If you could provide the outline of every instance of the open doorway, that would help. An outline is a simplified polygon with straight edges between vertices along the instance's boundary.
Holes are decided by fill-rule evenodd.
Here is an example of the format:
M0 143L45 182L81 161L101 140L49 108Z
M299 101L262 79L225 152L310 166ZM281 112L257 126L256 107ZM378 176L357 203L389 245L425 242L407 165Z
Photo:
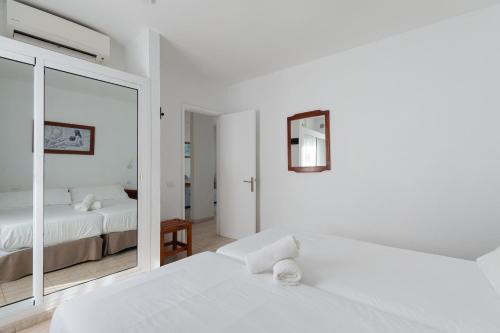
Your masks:
M217 193L216 156L216 117L212 115L186 111L185 116L184 157L184 169L185 199L185 218L195 222L216 221Z
M218 202L217 175L217 126L218 114L195 107L184 107L183 130L184 134L183 147L183 158L184 162L183 175L184 193L183 207L185 219L193 222L193 253L215 249L234 240L219 236L218 230L217 207Z

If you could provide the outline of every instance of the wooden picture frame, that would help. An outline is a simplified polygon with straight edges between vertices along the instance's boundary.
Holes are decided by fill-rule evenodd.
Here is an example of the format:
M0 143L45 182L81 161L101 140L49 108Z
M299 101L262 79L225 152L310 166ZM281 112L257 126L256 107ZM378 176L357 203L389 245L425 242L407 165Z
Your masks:
M75 135L68 138L61 137L57 143L52 143L53 145L59 144L61 148L45 148L45 154L61 154L84 155L94 155L95 151L95 127L91 126L74 124L57 122L49 121L45 121L44 126L44 148L51 142L47 142L48 138L45 135L47 126L55 128L60 128L61 133L66 133L65 129L74 130ZM88 136L88 143L81 143L88 149L71 149L71 146L78 147L78 140L86 140ZM72 140L76 141L73 144Z
M300 173L315 172L321 172L331 170L330 131L330 123L329 110L315 110L313 111L305 112L294 115L287 118L287 137L288 159L288 170ZM291 129L292 121L297 120L314 117L318 117L319 116L325 116L325 141L326 165L322 166L301 167L293 166L292 163L292 144Z

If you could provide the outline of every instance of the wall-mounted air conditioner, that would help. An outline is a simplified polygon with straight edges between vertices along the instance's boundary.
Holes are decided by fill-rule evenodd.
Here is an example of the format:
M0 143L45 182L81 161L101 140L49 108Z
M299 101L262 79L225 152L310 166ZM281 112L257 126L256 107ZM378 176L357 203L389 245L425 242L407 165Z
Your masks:
M67 54L90 60L101 62L110 55L110 38L105 35L78 24L43 11L17 2L12 0L7 0L6 13L7 11L7 26L11 37L26 42Z

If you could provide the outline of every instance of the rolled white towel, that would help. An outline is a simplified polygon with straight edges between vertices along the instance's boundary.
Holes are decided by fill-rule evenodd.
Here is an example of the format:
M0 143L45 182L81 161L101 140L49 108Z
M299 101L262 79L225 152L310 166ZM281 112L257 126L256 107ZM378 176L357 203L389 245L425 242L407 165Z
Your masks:
M102 202L100 201L94 201L90 207L90 209L91 211L101 209L102 207Z
M275 263L284 259L297 257L299 254L300 243L296 240L294 236L289 235L281 239L254 252L249 253L245 258L246 266L250 273L257 274L272 268Z
M96 197L92 194L88 194L81 203L77 204L75 204L74 208L75 210L84 212L88 211L94 202L95 198Z
M302 272L299 266L295 260L291 259L285 259L277 262L273 267L273 279L275 283L286 286L293 286L298 285L302 277Z

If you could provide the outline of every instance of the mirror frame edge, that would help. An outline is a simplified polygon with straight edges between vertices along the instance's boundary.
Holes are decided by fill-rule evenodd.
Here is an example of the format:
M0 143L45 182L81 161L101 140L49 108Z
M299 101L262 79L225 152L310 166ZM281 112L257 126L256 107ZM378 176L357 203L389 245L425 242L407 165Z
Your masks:
M303 173L320 172L331 170L330 131L330 116L329 118L330 110L312 110L314 111L309 111L295 114L291 116L287 117L287 139L288 161L288 171L291 171L299 173ZM291 122L295 120L303 119L317 116L325 116L325 130L326 152L326 166L304 167L292 167L291 150Z

